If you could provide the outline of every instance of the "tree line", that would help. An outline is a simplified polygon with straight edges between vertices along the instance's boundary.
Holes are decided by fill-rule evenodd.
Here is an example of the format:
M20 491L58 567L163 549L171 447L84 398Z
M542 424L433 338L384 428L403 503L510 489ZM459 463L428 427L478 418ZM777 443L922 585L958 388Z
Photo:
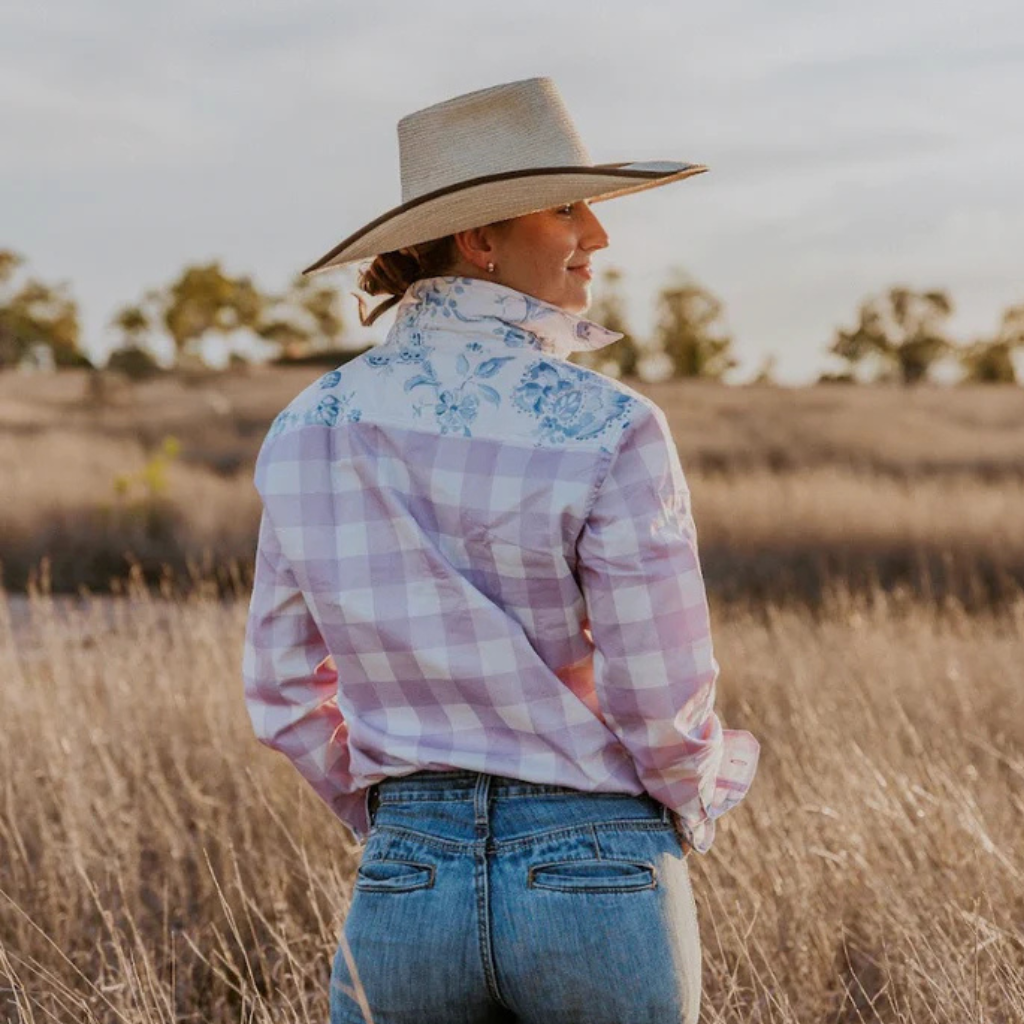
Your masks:
M365 349L345 348L347 328L339 289L316 278L295 277L281 293L262 290L250 276L230 274L215 261L187 266L167 285L146 290L139 299L116 310L109 322L119 340L106 365L138 377L167 366L203 366L205 345L213 338L231 343L231 360L254 358L249 340L258 339L277 361L341 362ZM844 369L820 374L819 382L897 381L908 386L927 380L942 361L954 361L964 382L1017 382L1013 355L1024 348L1024 303L1005 310L994 333L960 344L951 338L946 325L955 308L947 290L918 291L897 285L862 301L851 326L837 328L826 350ZM641 339L630 329L621 269L605 269L587 316L624 336L598 352L574 352L572 360L626 378L655 375L663 379L701 378L721 381L737 366L733 337L725 325L725 305L708 288L681 270L674 270L656 295L654 325L650 336ZM29 274L23 258L10 250L0 250L0 369L14 367L42 353L56 366L92 366L82 347L78 308L66 283L49 284ZM773 361L770 356L754 380L771 383Z

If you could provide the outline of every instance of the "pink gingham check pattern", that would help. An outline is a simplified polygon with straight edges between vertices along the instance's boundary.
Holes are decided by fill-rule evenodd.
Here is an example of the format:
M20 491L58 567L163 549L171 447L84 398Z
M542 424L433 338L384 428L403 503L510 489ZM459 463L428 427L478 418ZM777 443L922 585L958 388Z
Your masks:
M400 302L386 341L316 381L279 414L261 449L254 474L263 509L243 658L245 699L257 738L285 755L360 840L367 834L367 787L379 780L423 769L469 769L594 792L646 793L676 812L681 830L700 854L710 849L716 819L743 799L755 774L760 746L748 731L723 729L713 707L717 674L688 489L665 416L654 403L625 384L567 361L569 352L606 346L621 335L504 286L476 279L440 277L414 283Z

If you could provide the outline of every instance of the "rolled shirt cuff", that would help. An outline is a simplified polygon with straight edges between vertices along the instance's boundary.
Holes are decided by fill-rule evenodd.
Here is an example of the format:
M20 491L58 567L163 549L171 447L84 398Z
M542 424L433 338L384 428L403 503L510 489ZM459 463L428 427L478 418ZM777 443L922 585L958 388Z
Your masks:
M737 805L746 795L756 773L761 745L750 732L743 730L723 730L722 756L712 783L703 786L700 800L701 808L698 813L676 812L677 828L692 848L699 853L706 853L713 843L715 834L715 820Z

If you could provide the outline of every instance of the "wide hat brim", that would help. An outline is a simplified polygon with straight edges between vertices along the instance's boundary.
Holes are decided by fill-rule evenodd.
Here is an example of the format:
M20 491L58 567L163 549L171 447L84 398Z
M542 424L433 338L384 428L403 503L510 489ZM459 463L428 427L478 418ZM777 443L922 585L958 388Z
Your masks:
M395 207L356 231L301 272L311 275L475 227L581 200L601 201L657 187L708 171L706 165L661 161L566 167L532 168L471 179L419 197Z

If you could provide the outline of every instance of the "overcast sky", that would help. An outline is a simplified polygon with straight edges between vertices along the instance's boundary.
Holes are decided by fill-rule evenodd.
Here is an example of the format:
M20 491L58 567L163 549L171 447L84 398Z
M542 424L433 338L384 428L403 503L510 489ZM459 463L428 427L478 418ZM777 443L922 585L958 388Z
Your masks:
M870 0L841 5L782 0L774 3L566 0L355 3L320 0L177 0L172 4L141 4L136 0L52 0L0 6L0 246L20 251L40 277L71 282L92 349L103 352L111 312L175 275L186 262L219 258L230 272L252 274L264 288L276 288L346 235L400 202L396 123L404 113L470 90L538 74L554 77L595 162L665 158L707 163L710 174L594 206L612 240L594 264L624 269L634 328L648 330L653 295L673 266L683 267L722 299L746 375L773 352L780 378L797 384L834 365L823 353L837 324L850 324L860 300L894 283L950 289L958 309L951 328L962 339L994 330L1003 308L1024 301L1024 7L1019 0ZM348 322L359 332L353 299L347 299Z

